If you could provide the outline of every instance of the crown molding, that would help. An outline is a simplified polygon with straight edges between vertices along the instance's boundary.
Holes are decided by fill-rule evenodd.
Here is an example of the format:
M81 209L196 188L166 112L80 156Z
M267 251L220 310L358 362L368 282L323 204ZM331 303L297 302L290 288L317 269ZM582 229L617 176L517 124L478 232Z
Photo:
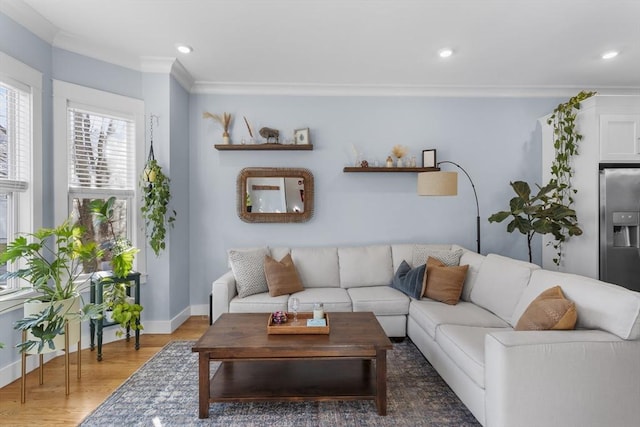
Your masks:
M194 79L188 71L179 60L176 59L173 64L171 71L172 76L174 76L180 85L189 93L194 84Z
M170 73L176 58L172 57L152 57L146 56L140 58L140 62L138 68L141 72L169 74Z
M139 68L141 72L156 73L169 74L173 76L184 89L188 92L190 91L194 83L194 79L188 71L176 57L141 57Z
M210 82L196 81L191 88L191 93L204 94L249 95L323 96L399 96L418 97L422 96L439 97L560 97L573 96L577 91L585 90L585 87L575 86L473 86L399 85L325 84L273 83L250 83ZM640 95L640 87L601 87L587 89L594 90L603 95Z
M52 45L56 36L59 32L59 29L28 5L22 1L18 2L12 1L0 1L0 12L4 14L33 33L38 37Z

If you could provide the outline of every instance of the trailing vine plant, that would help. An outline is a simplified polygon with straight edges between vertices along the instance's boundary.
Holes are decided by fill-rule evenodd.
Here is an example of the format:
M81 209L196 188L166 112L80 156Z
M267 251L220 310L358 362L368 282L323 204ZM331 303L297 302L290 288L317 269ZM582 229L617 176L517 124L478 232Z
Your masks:
M151 121L151 144L148 159L143 173L141 177L142 199L141 213L145 221L145 232L150 245L156 256L166 247L165 242L166 234L168 226L173 227L176 215L176 210L169 211L168 206L171 198L170 187L170 179L163 173L161 168L154 156L153 147L153 115Z
M548 119L546 123L553 126L553 141L555 152L555 157L551 166L551 177L550 184L554 189L550 196L553 202L570 208L574 202L574 196L577 192L571 181L574 174L573 166L571 161L573 156L578 154L579 143L584 136L577 131L576 119L581 102L593 96L597 92L581 91L575 96L570 98L567 102L559 104ZM562 258L562 244L568 236L566 230L561 230L561 238L554 234L555 240L551 243L558 255L552 260L556 265L560 266Z

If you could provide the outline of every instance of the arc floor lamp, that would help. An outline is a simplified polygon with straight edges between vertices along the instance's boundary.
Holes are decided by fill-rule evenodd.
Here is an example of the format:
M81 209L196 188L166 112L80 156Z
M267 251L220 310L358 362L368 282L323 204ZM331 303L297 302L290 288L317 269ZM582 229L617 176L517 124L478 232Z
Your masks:
M458 172L437 171L435 172L422 172L418 174L417 191L419 196L448 196L457 195L458 184ZM436 164L437 167L443 164L450 164L456 166L466 175L470 182L474 193L477 213L476 221L477 235L477 251L479 254L481 249L480 236L480 219L478 199L474 183L467 171L458 164L451 161L441 161Z

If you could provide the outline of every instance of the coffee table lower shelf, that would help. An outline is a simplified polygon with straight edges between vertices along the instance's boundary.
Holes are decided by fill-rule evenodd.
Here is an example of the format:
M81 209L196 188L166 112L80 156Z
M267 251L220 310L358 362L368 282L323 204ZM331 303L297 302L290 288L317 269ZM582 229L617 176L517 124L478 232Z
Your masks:
M334 359L308 360L303 359L285 360L223 361L211 379L210 384L209 402L250 401L311 401L356 400L376 400L376 376L375 363L368 359L342 359L338 360Z

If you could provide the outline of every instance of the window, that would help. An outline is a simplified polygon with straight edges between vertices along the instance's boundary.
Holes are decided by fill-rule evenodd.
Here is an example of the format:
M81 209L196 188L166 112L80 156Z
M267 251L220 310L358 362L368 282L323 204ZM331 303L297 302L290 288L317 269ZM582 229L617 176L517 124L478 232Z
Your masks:
M56 81L54 85L54 128L56 152L56 165L60 171L56 173L56 224L68 218L85 228L87 238L95 241L105 250L114 238L126 238L139 249L144 249L144 241L139 234L138 219L137 171L141 171L144 163L144 144L141 119L143 106L141 101L70 84ZM91 200L98 199L106 200L111 197L116 198L113 228L94 226L89 206ZM105 251L105 257L94 264L84 266L86 272L108 269L109 251ZM141 271L141 259L145 256L140 252L136 258L136 269Z
M0 63L4 64L0 76L0 250L4 250L6 246L17 234L32 232L41 225L41 203L34 202L41 197L40 153L41 135L41 74L22 63L0 52ZM0 295L12 292L29 284L16 278L0 282ZM18 265L0 266L0 273L4 273L8 269L16 269Z

